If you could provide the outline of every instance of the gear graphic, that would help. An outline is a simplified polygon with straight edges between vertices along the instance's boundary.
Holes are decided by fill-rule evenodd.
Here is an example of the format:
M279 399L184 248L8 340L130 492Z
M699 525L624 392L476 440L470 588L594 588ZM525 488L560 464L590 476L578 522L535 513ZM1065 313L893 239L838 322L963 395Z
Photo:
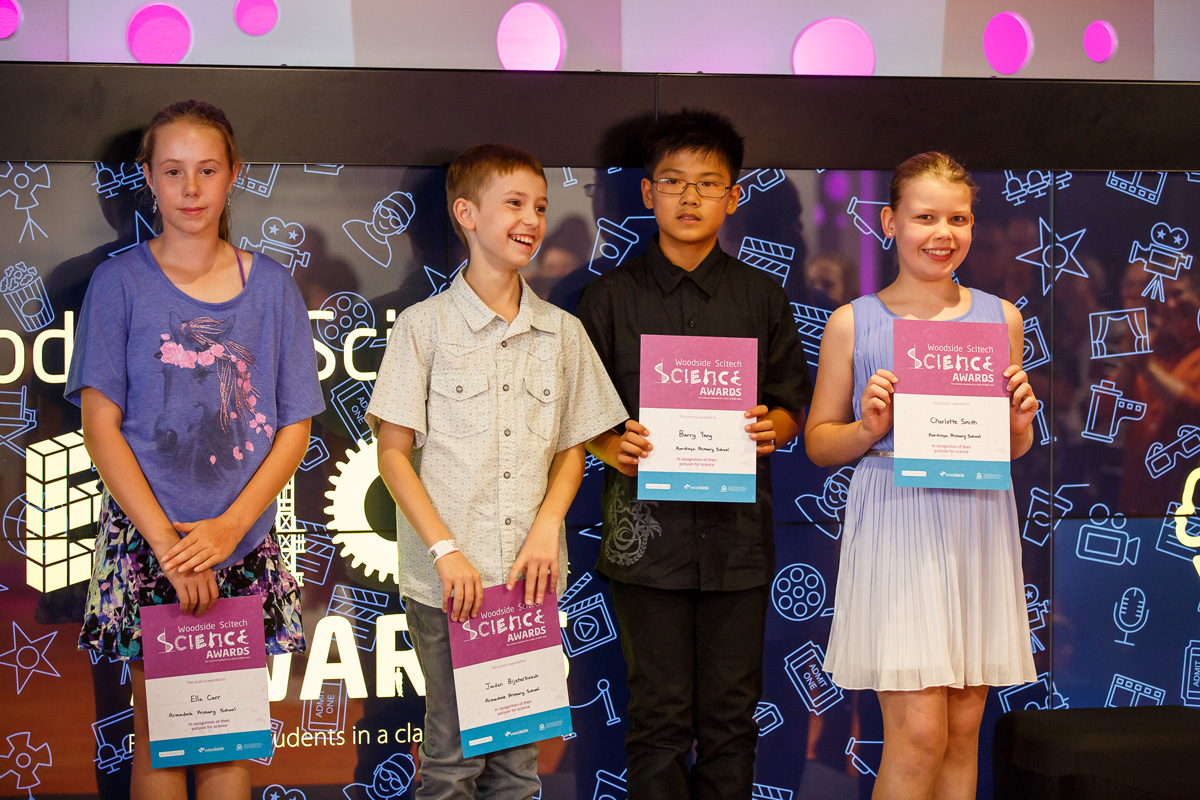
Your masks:
M53 765L50 747L46 742L35 748L31 747L29 740L30 732L10 734L7 738L9 752L5 755L0 755L0 779L10 774L16 775L16 789L30 791L42 782L37 776L38 767Z
M337 462L338 473L329 478L334 487L325 493L331 504L324 509L331 519L327 529L338 532L331 540L342 547L341 554L351 558L352 566L360 568L369 576L377 571L381 581L389 580L394 583L398 581L398 560L396 542L374 531L366 513L368 489L378 479L377 444L360 439L356 450L346 450L346 460Z

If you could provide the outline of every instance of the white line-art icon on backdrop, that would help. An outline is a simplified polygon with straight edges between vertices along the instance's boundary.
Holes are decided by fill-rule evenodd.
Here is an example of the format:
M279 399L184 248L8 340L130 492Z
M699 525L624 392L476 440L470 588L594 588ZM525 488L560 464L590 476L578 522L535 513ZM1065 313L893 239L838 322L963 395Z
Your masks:
M261 226L262 238L258 244L251 243L248 237L242 237L240 245L242 249L256 249L273 258L285 267L294 275L297 267L307 268L311 257L311 252L299 250L306 236L304 227L298 223L288 223L275 215L266 219Z
M1135 642L1129 642L1129 636L1144 628L1148 618L1147 598L1145 593L1140 587L1129 587L1122 594L1119 599L1114 605L1113 616L1114 622L1119 630L1123 633L1123 637L1113 640L1117 643L1135 647Z
M1104 503L1096 503L1090 510L1090 524L1081 525L1075 554L1081 559L1120 567L1126 565L1137 565L1140 549L1140 539L1124 531L1128 521L1123 513L1112 514Z
M396 191L381 200L373 207L371 220L352 219L345 222L342 227L350 239L361 252L376 263L385 268L390 267L393 257L391 238L404 232L412 222L416 209L412 195L402 191Z
M1049 171L1037 170L1028 171L1022 178L1013 170L1004 170L1005 184L1004 197L1015 206L1021 205L1030 197L1039 198L1045 196L1053 185L1059 190L1066 189L1070 184L1072 173L1068 171L1053 173Z
M873 236L882 246L884 250L890 249L894 240L884 234L880 220L880 213L883 207L889 205L887 201L865 201L855 197L851 197L846 213L851 216L856 227L862 234Z
M26 221L18 241L23 243L27 234L31 242L36 240L37 234L47 237L46 233L32 218L32 209L38 206L39 202L36 195L38 189L49 188L51 184L49 170L45 164L33 165L26 162L5 162L0 168L0 199L12 194L14 211L25 211Z
M1144 307L1089 313L1089 322L1092 359L1120 357L1124 356L1149 354L1152 350L1149 339L1148 320L1148 310Z
M1120 171L1109 171L1106 180L1106 185L1120 192L1149 203L1156 206L1161 198L1167 176L1166 172Z
M1111 443L1115 440L1119 428L1124 421L1138 421L1144 417L1147 407L1146 403L1125 399L1122 389L1118 389L1113 381L1103 379L1100 384L1091 386L1091 394L1087 418L1084 429L1080 435L1089 440Z
M1131 247L1128 263L1132 265L1140 265L1144 271L1152 276L1150 281L1140 295L1165 302L1164 279L1178 280L1182 270L1190 270L1193 259L1192 255L1185 252L1189 237L1184 228L1172 227L1167 222L1158 222L1151 228L1150 243L1145 245L1135 240Z
M1075 252L1086 232L1086 228L1064 235L1054 233L1044 218L1039 218L1039 245L1015 258L1019 261L1041 268L1043 295L1048 294L1051 287L1064 272L1084 278L1089 278L1088 274L1076 257Z
M243 166L235 180L235 186L249 192L269 199L280 169L280 164L254 164L248 163Z

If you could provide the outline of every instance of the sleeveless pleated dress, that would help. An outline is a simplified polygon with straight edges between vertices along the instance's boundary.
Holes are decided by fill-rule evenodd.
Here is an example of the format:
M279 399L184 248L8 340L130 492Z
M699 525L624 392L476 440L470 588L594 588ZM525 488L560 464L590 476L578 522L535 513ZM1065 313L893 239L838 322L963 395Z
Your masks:
M835 610L824 668L841 688L905 691L937 686L1012 685L1036 680L1025 599L1017 511L1012 491L913 488L894 486L892 458L867 455L860 460L850 484L835 597ZM854 415L861 418L861 396L867 381L877 370L893 368L892 314L874 294L854 300ZM1005 322L999 298L977 290L971 290L972 308L954 321ZM894 435L890 430L873 448L890 454Z

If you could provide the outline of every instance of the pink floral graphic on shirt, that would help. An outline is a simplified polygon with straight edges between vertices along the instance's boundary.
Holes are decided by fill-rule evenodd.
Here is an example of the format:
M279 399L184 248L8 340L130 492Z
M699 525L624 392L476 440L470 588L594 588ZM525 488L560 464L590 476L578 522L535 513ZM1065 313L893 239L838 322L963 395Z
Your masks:
M253 355L242 345L225 337L227 320L217 320L210 317L198 317L178 323L173 334L161 334L162 341L157 356L165 364L175 366L182 370L210 369L216 372L220 396L218 418L221 430L226 434L233 434L234 442L241 438L247 451L253 452L253 445L237 434L234 427L239 420L255 433L263 435L270 441L274 432L263 414L255 410L260 392L252 385L252 371L257 369ZM229 451L237 462L245 457L240 445L231 442ZM195 343L194 349L188 347L180 342ZM215 465L217 458L213 455L207 460Z

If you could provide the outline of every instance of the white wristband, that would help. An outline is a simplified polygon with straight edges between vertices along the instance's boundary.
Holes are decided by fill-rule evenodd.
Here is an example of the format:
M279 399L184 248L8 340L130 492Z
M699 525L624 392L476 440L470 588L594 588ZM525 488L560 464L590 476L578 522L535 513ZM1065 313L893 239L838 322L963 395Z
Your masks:
M428 550L430 556L434 563L444 556L460 551L453 539L445 539L435 542Z

